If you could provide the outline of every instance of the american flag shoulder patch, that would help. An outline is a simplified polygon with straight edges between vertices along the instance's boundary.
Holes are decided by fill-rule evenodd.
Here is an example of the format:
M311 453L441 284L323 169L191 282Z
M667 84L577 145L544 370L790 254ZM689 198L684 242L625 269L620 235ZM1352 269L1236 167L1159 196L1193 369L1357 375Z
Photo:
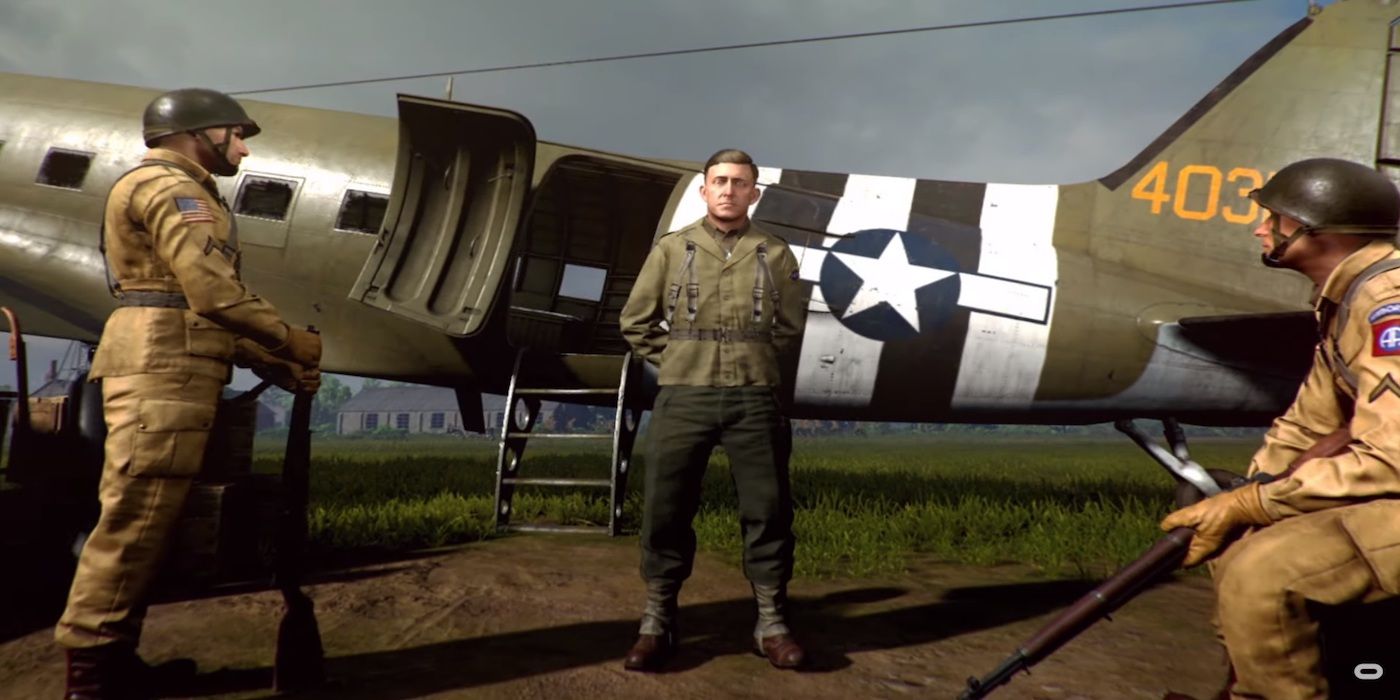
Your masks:
M215 221L211 209L206 201L198 198L192 198L176 197L175 202L183 221L187 223L211 223Z

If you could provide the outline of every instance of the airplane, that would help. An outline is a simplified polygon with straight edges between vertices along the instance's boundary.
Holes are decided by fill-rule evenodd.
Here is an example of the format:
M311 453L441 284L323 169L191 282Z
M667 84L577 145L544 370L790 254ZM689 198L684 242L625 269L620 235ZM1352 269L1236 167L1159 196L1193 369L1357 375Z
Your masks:
M1400 88L1391 91L1392 24L1400 12L1383 0L1341 0L1302 18L1271 39L1129 162L1095 181L1062 185L978 183L762 168L754 220L790 241L810 296L798 360L788 370L792 418L928 422L1079 424L1139 418L1234 426L1263 425L1287 407L1308 365L1317 330L1307 309L1311 288L1301 276L1260 266L1251 230L1265 215L1247 195L1287 162L1320 155L1359 160L1400 178ZM703 215L697 162L638 157L541 141L524 114L428 97L399 95L398 119L243 100L264 129L237 177L219 180L237 220L245 281L297 324L316 326L325 336L325 371L454 387L466 417L477 416L481 392L508 393L529 362L557 365L586 391L617 390L618 378L597 370L596 358L625 356L617 315L654 239ZM156 90L14 74L0 74L0 303L17 310L28 332L95 343L114 301L108 292L96 240L105 192L143 153L136 120Z
M1037 185L962 182L762 167L763 196L751 212L754 220L790 241L810 297L797 362L786 370L793 418L922 422L1081 424L1148 418L1221 426L1264 426L1288 405L1306 371L1317 336L1304 277L1262 266L1250 231L1266 216L1247 195L1286 163L1324 155L1368 163L1400 182L1400 78L1390 70L1400 56L1399 9L1387 0L1339 0L1302 18L1269 40L1157 138L1119 168L1092 182ZM237 221L247 285L276 305L291 323L317 326L325 338L325 371L454 387L465 418L478 417L481 393L515 394L530 362L564 369L587 399L623 389L597 359L626 357L616 316L655 238L702 216L697 162L633 156L538 140L527 116L501 109L400 94L398 119L241 100L263 129L237 177L218 181ZM106 191L142 154L137 118L156 90L0 72L0 305L15 309L29 333L96 344L113 303L96 241ZM496 501L509 505L508 462L519 459L525 438L503 432ZM611 484L616 507L634 430L620 421ZM77 394L88 414L100 405L88 385Z

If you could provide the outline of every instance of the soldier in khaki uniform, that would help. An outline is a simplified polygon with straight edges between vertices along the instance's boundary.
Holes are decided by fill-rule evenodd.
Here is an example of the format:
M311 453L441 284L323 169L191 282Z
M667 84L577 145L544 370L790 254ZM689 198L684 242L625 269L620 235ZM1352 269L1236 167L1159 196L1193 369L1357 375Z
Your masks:
M91 368L90 378L102 380L107 437L100 493L101 516L82 550L67 606L54 635L68 653L67 699L144 697L168 675L146 666L136 655L148 589L195 474L199 471L220 393L235 361L288 389L314 392L319 385L320 339L314 332L288 326L271 304L248 291L240 280L236 225L210 174L233 175L248 150L242 141L260 130L233 98L211 90L189 89L162 94L147 107L143 122L147 151L140 165L118 179L107 198L102 239L111 287L119 306L108 319ZM188 661L180 669L192 676Z
M1171 514L1161 523L1165 531L1184 525L1197 528L1185 564L1189 567L1218 554L1211 567L1218 598L1218 624L1235 676L1228 697L1285 700L1328 697L1318 646L1318 625L1305 602L1332 604L1374 602L1400 593L1400 368L1400 255L1393 240L1400 211L1400 194L1387 178L1369 167L1336 159L1310 159L1287 166L1252 196L1271 215L1255 232L1264 246L1264 264L1301 271L1317 284L1316 313L1322 335L1311 371L1292 405L1271 427L1249 467L1250 475L1272 475L1271 479L1226 492ZM1340 435L1336 449L1313 449ZM1230 537L1255 528L1231 544Z
M713 447L722 444L729 458L738 497L744 541L744 570L756 596L759 617L754 633L756 650L778 668L797 668L805 657L785 622L786 587L792 573L794 543L788 469L792 433L780 402L780 367L795 351L806 301L798 276L797 260L785 242L751 223L747 210L758 200L757 167L745 152L730 149L718 152L706 162L700 194L707 204L707 216L659 239L648 257L621 315L621 329L637 355L658 366L660 388L650 422L641 546L647 597L639 637L623 664L629 670L656 670L674 652L678 592L691 572L696 543L692 522L699 505L702 477Z

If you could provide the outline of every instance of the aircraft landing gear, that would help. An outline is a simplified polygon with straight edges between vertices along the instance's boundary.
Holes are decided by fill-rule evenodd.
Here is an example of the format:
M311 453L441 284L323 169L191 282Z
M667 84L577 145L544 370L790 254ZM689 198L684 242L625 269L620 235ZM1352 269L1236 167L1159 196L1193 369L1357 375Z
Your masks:
M1164 437L1169 447L1163 447L1139 427L1130 418L1115 421L1115 428L1124 433L1152 458L1169 471L1178 483L1175 501L1178 507L1183 507L1206 497L1222 492L1222 484L1228 485L1240 479L1238 475L1222 470L1207 470L1190 458L1184 432L1179 423L1173 418L1162 419Z

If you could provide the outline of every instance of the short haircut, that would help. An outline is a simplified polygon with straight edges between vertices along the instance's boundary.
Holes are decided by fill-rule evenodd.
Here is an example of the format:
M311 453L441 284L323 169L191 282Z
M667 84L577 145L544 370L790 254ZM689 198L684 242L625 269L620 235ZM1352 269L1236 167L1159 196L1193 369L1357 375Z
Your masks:
M708 170L716 164L729 163L750 166L755 184L759 176L759 171L752 157L743 150L730 148L720 150L715 153L706 161L703 171L706 181L708 177Z

